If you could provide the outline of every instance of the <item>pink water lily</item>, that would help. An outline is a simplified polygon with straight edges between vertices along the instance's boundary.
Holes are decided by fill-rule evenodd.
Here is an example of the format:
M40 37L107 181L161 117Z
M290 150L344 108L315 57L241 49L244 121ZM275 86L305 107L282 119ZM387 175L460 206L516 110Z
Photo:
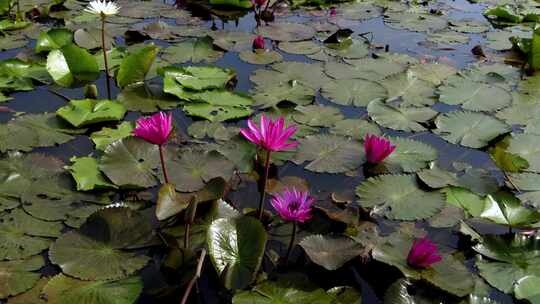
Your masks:
M337 15L337 11L335 7L331 7L329 11L329 14L331 17L335 17Z
M441 255L439 254L437 246L427 238L425 236L424 238L416 239L414 240L408 255L407 260L408 265L415 268L428 268L433 264L441 261L442 259Z
M262 114L260 120L259 126L256 126L254 122L250 119L248 121L248 128L244 128L240 129L241 134L250 141L268 151L278 151L287 150L296 147L299 143L294 141L290 142L286 142L297 130L295 126L290 126L285 129L285 121L283 117L280 117L274 121L270 118Z
M312 206L315 201L312 197L310 197L308 192L300 191L294 188L291 190L286 190L283 192L274 196L271 202L271 204L279 215L282 218L287 221L298 222L303 223L311 218L311 214Z
M379 137L375 135L366 134L364 141L364 149L366 156L368 162L374 164L382 162L385 159L396 149L396 145L392 145L390 141L383 137Z
M256 36L256 37L253 41L253 42L252 46L254 50L265 49L265 42L264 37L260 36Z
M172 113L167 114L162 112L159 112L149 117L145 117L139 118L136 122L136 127L133 131L134 135L143 139L153 144L162 145L166 143L169 137L172 130Z

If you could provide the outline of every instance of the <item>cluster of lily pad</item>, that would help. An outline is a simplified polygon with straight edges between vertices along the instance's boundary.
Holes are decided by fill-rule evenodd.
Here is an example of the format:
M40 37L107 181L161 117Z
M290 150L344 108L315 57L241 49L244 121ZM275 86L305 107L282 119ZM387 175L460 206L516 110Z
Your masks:
M82 16L87 3L67 0L26 9L22 0L17 14L7 13L0 26L6 34L2 42L15 48L21 47L17 32L37 25L36 46L20 56L0 62L1 101L10 101L13 92L43 90L40 84L56 83L49 90L67 100L53 113L20 114L0 126L0 298L12 303L135 303L141 296L170 302L195 300L194 287L198 279L214 280L208 294L223 290L221 301L237 303L361 303L359 276L369 281L382 279L368 269L373 265L396 280L383 290L385 302L498 303L488 297L492 288L532 303L540 302L540 274L537 265L540 186L539 76L526 76L517 68L500 63L480 62L460 71L446 63L382 50L363 36L339 28L346 24L379 17L387 26L404 33L427 32L427 43L457 45L470 42L470 35L490 31L488 22L446 17L435 8L412 3L373 1L340 5L303 24L287 18L259 26L251 33L207 29L200 22L158 1L114 4L104 1L93 1ZM233 69L203 65L172 65L216 62L228 52L248 63L260 66L249 76L254 85L249 94L234 91L240 77ZM83 139L89 139L95 146L91 154L72 156L69 164L45 153L52 147ZM40 30L40 22L29 22L31 14L65 18L65 27ZM127 44L151 39L168 41L164 48L151 43L122 47L110 39L122 32ZM72 99L63 95L61 87L84 86L85 99ZM177 25L161 22L128 25L143 17L177 18ZM508 46L489 33L486 48L503 50ZM485 160L479 168L466 164L468 153ZM98 91L95 82L104 70L106 95ZM154 113L145 117L123 121L127 112ZM312 183L288 171L301 167ZM282 61L289 55L303 56L313 61ZM54 266L54 277L42 276L44 265ZM258 15L263 14L265 2L253 2ZM460 236L458 245L438 235ZM200 119L185 127L186 116Z

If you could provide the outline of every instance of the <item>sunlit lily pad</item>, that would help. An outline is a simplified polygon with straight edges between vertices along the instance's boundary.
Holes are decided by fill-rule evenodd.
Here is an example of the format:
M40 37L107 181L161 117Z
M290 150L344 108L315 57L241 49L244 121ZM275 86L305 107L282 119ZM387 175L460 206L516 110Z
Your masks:
M212 262L218 272L224 279L225 287L235 290L245 288L253 281L262 261L267 239L267 235L261 223L252 217L239 217L228 219L218 219L212 222L208 229L207 238L208 251Z
M49 53L47 59L47 70L57 84L68 87L79 81L92 81L98 78L99 74L99 68L96 59L89 53L87 51L72 44L68 44L60 49L54 50Z
M4 299L10 296L14 296L32 288L38 281L41 275L37 272L32 272L38 270L44 266L44 259L40 256L35 256L25 260L4 261L0 262L0 299Z
M368 105L367 109L370 117L381 126L397 130L410 131L415 132L424 131L427 129L420 123L425 123L434 118L438 113L430 108L426 107L396 107L388 105L379 100L373 100Z
M154 186L157 182L154 175L153 170L158 167L159 159L157 146L151 144L141 139L132 137L128 137L114 142L107 146L99 162L99 169L116 185L122 187L149 187Z
M149 71L159 51L158 47L152 44L140 48L132 52L125 57L119 67L117 72L116 79L119 87L123 88L131 84L144 82Z
M530 165L525 171L540 172L540 154L537 152L540 151L540 141L539 143L540 136L535 135L531 134L516 134L511 137L509 141L509 145L507 151L510 153L516 154L526 160Z
M43 289L43 292L49 302L61 304L76 303L116 304L130 304L136 302L143 288L143 283L141 277L132 277L117 281L85 281L72 278L62 274L59 274L50 279Z
M362 206L373 208L372 212L378 214L383 215L391 219L404 220L415 220L428 218L434 215L442 209L444 205L444 198L440 192L428 192L421 190L419 185L413 175L382 175L377 177L367 179L356 188L356 193Z
M509 193L501 192L494 195L488 195L485 200L484 204L484 208L480 216L481 217L492 221L498 224L507 225L513 227L527 227L536 224L540 219L540 214L538 211L529 209L521 205L521 202L516 197Z
M184 63L189 62L196 63L205 62L210 63L219 59L223 56L223 52L216 49L213 45L213 39L209 37L200 38L186 41L175 44L164 49L162 57L163 60L169 63Z
M59 49L73 42L73 32L69 30L61 28L56 28L50 30L46 32L41 32L39 37L36 42L35 49L37 53L49 51L56 49Z
M403 106L419 106L432 105L435 101L435 86L427 81L421 79L418 74L410 70L409 71L390 76L378 82L388 91L388 99L391 101L401 98Z
M86 125L109 121L116 121L122 119L126 112L125 107L120 103L109 100L104 100L84 99L82 100L72 100L65 106L57 110L57 115L61 117L76 127L80 127Z
M468 80L464 78L454 78L453 81L439 88L439 101L452 105L456 105L461 104L463 109L475 111L494 111L509 105L512 101L512 97L508 91L498 86L485 84Z
M459 111L440 115L435 122L437 129L433 131L449 142L462 145L467 147L478 148L486 146L490 141L498 136L510 131L509 126L497 119L482 113Z
M76 231L71 231L61 236L50 248L49 257L52 262L60 266L65 274L85 280L111 280L124 278L145 266L149 258L125 249L144 245L152 235L152 228L147 218L137 212L125 207L111 207L100 210L93 215Z
M394 152L389 157L384 160L384 165L391 171L396 172L415 172L426 167L429 162L437 159L438 154L436 149L429 145L419 141L401 137L392 137L388 139L392 142L392 144L397 146Z
M98 188L115 188L115 185L106 180L98 168L98 163L96 159L91 157L72 157L70 160L74 163L67 168L71 173L77 183L77 191L85 191L92 190Z
M122 122L115 128L111 128L105 127L100 130L90 134L90 137L93 142L98 150L103 150L111 143L117 140L127 137L131 135L135 125L131 122Z

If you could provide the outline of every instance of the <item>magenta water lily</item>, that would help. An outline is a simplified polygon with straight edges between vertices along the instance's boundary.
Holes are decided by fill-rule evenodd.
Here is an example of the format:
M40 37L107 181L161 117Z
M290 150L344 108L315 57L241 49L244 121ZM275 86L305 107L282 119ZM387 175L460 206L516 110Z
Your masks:
M160 158L165 182L168 183L169 181L165 165L163 154L163 145L167 142L172 130L172 113L159 112L149 117L145 117L139 118L136 122L136 127L133 131L134 135L145 140L146 141L159 146Z
M366 156L368 162L374 164L379 163L385 160L389 155L395 151L397 145L393 145L390 141L383 137L375 136L377 135L366 134L364 141L364 149Z
M247 139L266 151L265 166L265 170L262 181L262 187L259 204L259 219L262 219L264 208L264 204L266 185L268 178L270 164L271 152L291 149L297 146L299 142L293 141L289 142L290 137L297 131L296 127L294 126L285 127L285 119L280 117L274 121L269 117L262 114L260 120L259 126L256 126L254 122L250 119L247 120L248 128L244 128L240 129L240 133Z
M260 36L256 36L256 37L253 41L253 42L252 46L254 50L260 50L265 49L265 42L264 37Z
M442 259L441 255L439 254L437 246L427 238L425 236L424 238L416 239L414 240L410 250L407 258L407 262L411 267L420 268L427 268L436 263L441 261Z
M291 251L294 246L295 236L296 238L297 223L303 223L311 218L312 205L314 205L315 199L311 197L307 191L300 191L295 188L288 189L281 193L274 196L271 202L272 205L281 218L285 220L293 223L293 229L291 239L287 251L285 261L288 261Z

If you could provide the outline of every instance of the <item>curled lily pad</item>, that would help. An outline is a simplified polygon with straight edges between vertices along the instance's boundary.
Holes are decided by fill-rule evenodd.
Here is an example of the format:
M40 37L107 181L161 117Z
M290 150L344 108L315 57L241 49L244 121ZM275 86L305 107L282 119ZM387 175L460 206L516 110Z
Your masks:
M139 83L144 81L159 51L158 47L152 44L143 47L131 53L125 57L119 67L116 77L119 87L122 88L135 83Z
M152 228L148 220L138 212L125 207L108 207L99 211L88 218L78 231L71 231L61 236L50 248L49 257L53 263L59 265L65 274L85 280L111 280L124 278L145 266L149 258L125 249L135 248L145 245L152 236Z
M68 87L79 81L92 81L98 78L99 74L99 68L96 59L89 53L87 51L72 44L68 44L60 49L54 50L49 53L47 59L47 70L57 84Z
M496 223L506 225L513 227L528 227L537 223L540 219L540 214L538 211L529 209L524 206L522 206L520 201L510 193L501 192L494 195L488 195L485 200L484 204L484 208L482 212L479 216L490 220Z
M151 144L141 139L133 137L129 137L111 143L105 150L104 154L99 162L99 169L116 185L122 187L149 187L154 186L157 182L153 173L153 169L158 167L159 159L157 146Z
M46 32L41 32L39 37L36 43L35 49L37 53L49 51L56 49L59 49L73 42L73 32L67 29L61 28L56 28L50 30Z
M62 274L59 274L50 279L42 290L48 301L60 304L77 303L115 304L130 304L136 302L143 288L143 283L141 278L136 276L116 281L85 281L72 278Z
M86 125L109 121L117 121L122 119L126 112L125 106L115 101L107 100L84 99L82 100L72 100L65 106L57 110L57 115L61 117L76 127L80 127Z
M237 217L239 218L219 219L213 221L208 230L207 239L207 243L210 257L217 271L224 280L226 287L234 290L244 288L253 281L262 261L266 243L267 235L261 223L252 217Z
M413 220L429 218L434 215L442 209L444 205L444 198L439 192L428 192L421 190L419 185L413 175L383 175L374 178L370 178L359 185L356 189L356 193L359 198L360 204L365 207L372 207L374 213L380 214L392 219L403 220Z

